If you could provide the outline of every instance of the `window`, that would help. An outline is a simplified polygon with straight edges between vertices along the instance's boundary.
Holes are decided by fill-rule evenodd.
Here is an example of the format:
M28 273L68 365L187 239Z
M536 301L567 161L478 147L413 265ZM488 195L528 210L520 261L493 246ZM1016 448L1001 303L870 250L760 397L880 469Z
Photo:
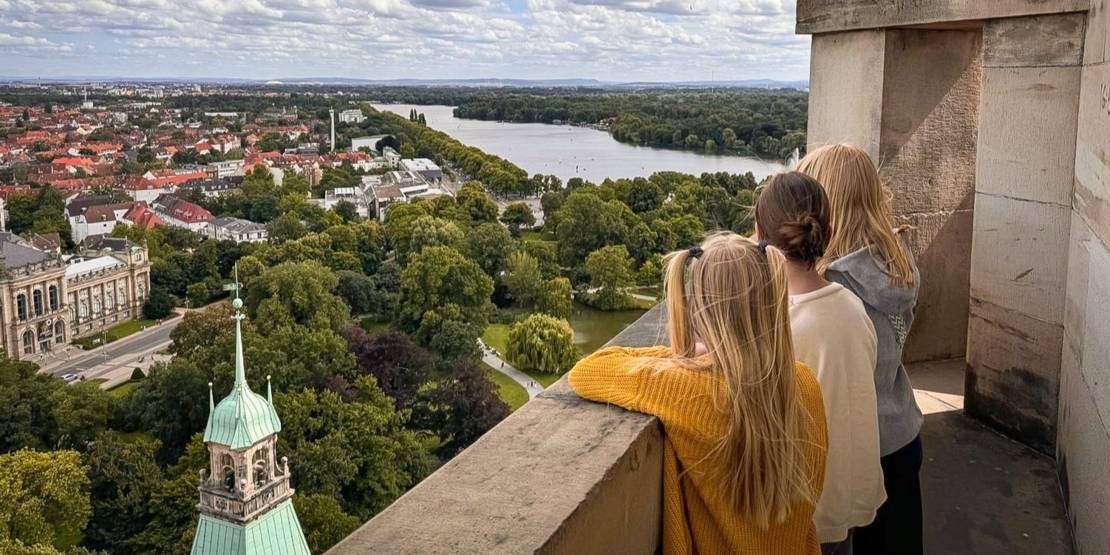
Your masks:
M41 290L37 289L33 291L33 305L35 316L42 315L43 311L43 298Z
M16 296L17 304L17 316L19 320L27 320L27 305L26 296L21 293Z
M65 335L64 322L59 320L54 326L54 330L55 342L59 344L64 343L65 339Z
M59 307L59 301L58 288L54 285L49 286L49 306L51 311L56 311Z
M99 296L93 297L92 307L93 305L93 314L96 315L100 314L101 310L101 301Z
M106 291L106 300L105 307L106 311L113 311L116 305L115 303L114 294L112 291Z
M88 315L88 304L86 300L81 300L80 305L79 316L82 318L86 318Z
M22 334L23 350L23 354L33 354L35 345L34 346L35 341L34 332L31 330L27 330Z

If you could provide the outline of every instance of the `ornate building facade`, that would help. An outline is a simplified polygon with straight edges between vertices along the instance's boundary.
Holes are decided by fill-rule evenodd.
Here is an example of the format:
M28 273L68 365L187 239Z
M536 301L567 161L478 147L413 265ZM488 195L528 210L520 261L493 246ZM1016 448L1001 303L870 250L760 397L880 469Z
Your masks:
M0 344L11 358L26 359L50 352L78 337L96 333L115 323L137 318L148 295L150 266L146 250L125 240L107 239L93 243L95 250L87 250L68 265L56 254L38 249L17 235L0 231Z
M281 424L272 402L272 391L268 384L266 397L254 393L246 382L241 330L242 302L237 296L233 302L236 331L235 354L235 382L229 395L216 405L210 392L210 413L203 438L209 450L209 469L201 471L199 511L200 515L192 549L192 555L309 555L309 550L292 502L294 491L290 484L290 472L287 458L276 459L276 443Z

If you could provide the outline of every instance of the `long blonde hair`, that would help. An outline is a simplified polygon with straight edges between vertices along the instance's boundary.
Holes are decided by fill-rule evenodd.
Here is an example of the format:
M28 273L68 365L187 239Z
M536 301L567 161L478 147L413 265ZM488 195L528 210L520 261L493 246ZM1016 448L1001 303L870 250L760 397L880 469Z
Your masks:
M899 240L894 227L892 212L877 170L870 156L860 148L845 144L834 144L820 147L810 152L798 163L796 170L814 178L824 186L830 202L832 237L822 259L817 264L818 271L823 273L834 260L871 245L878 261L890 277L892 284L908 286L914 283L914 273L909 254Z
M719 373L721 389L714 399L719 409L728 414L727 429L711 456L720 457L716 469L721 472L730 499L736 508L763 528L785 519L793 502L801 500L816 502L811 480L814 471L806 460L806 414L801 403L789 323L784 254L774 247L762 247L751 240L727 231L710 235L700 247L670 254L665 281L670 343L675 355L670 361L682 367L711 370ZM701 341L707 348L709 361L695 357L696 341Z

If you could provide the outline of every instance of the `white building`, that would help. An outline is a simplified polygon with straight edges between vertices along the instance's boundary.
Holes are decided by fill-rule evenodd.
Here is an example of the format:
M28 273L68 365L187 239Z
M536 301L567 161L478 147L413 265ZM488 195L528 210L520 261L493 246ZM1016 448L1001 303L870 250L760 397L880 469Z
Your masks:
M437 182L442 179L443 175L442 169L430 159L424 158L409 159L401 160L400 169L413 172L420 174L426 180L433 182Z
M400 170L386 173L381 176L368 176L363 178L365 193L369 204L375 211L379 219L384 221L385 215L390 206L398 202L407 202L417 198L435 197L451 194L441 189L434 187L418 173L410 171Z
M223 179L230 177L244 175L244 160L241 159L237 160L229 160L213 162L207 164L207 169L209 173L214 173L216 178Z
M366 119L361 110L359 109L352 109L348 110L340 111L338 118L341 123L360 123Z
M333 210L339 202L348 202L354 205L358 215L362 217L369 217L369 210L371 202L365 191L355 187L339 187L325 192L325 197L321 199L310 199L325 210Z
M266 241L268 236L267 230L265 225L247 220L228 216L214 218L208 225L206 235L210 238L216 240L229 240L238 243L249 242L253 243Z
M382 140L390 135L377 135L373 136L352 138L351 151L357 151L363 148L367 149L374 153L378 153L380 152L376 145Z
M89 236L96 235L103 235L111 233L117 223L132 207L133 202L107 203L91 205L77 204L72 204L66 209L71 229L71 237L74 243L79 243Z

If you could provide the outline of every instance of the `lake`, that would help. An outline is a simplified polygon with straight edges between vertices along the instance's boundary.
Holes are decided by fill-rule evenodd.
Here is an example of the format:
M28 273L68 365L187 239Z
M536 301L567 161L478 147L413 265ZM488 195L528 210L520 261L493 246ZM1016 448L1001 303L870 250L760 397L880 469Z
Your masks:
M577 176L597 184L607 177L614 178L647 176L659 171L676 171L697 175L706 172L753 173L757 181L785 169L782 163L737 156L709 155L685 151L636 146L618 142L604 131L583 127L534 123L513 123L455 118L452 106L397 104L373 104L376 109L395 113L407 117L413 108L425 115L428 126L446 133L463 143L509 160L531 174L553 174L565 181Z

